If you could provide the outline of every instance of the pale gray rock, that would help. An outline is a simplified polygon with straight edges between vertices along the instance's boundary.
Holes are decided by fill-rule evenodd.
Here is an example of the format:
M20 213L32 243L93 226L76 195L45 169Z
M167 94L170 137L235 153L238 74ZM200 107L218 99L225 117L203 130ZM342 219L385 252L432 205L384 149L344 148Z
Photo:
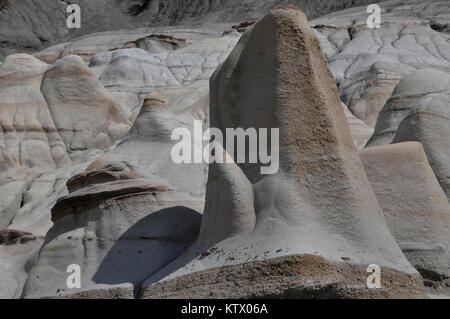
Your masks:
M50 218L50 209L58 197L64 195L66 181L75 171L85 169L76 165L90 160L124 136L130 128L131 122L124 114L121 106L102 85L96 76L78 56L67 56L50 66L27 54L16 54L8 57L0 68L0 187L5 190L0 202L0 220L2 226L12 226L16 229L44 235L51 225Z
M52 211L53 228L48 232L44 246L24 288L23 297L28 298L44 297L67 298L132 298L144 280L184 252L192 243L198 234L203 206L204 188L196 185L204 185L206 176L205 166L201 164L178 165L170 161L170 153L174 143L171 139L172 129L185 126L191 128L192 123L183 123L189 118L193 119L191 114L176 116L158 93L152 93L147 96L133 126L119 145L109 151L79 174L69 179L67 183L68 195L58 200ZM82 288L73 290L66 288L66 267L71 264L79 264L82 270ZM55 249L60 257L55 259Z
M79 0L66 1L42 0L4 0L4 4L0 9L0 59L11 53L36 51L53 43L59 43L90 33L123 29L129 29L159 25L188 24L208 24L220 22L240 22L250 18L258 18L276 5L293 3L303 8L311 19L327 13L358 5L374 2L374 0L358 0L349 2L345 0L335 0L331 2L324 0L312 2L305 0L279 0L273 1L249 0L245 1L237 0L215 1L193 0L186 0L182 1L172 0ZM81 7L82 19L80 29L68 29L66 22L67 18L66 10L68 5L75 3Z
M427 157L421 144L416 142L401 143L368 148L360 152L361 157L365 170L382 208L390 229L405 255L412 264L422 275L425 279L440 282L450 277L450 205L435 176L428 162Z
M170 1L154 1L147 7L144 2L128 0L105 9L108 1L79 1L83 11L83 29L68 31L65 25L64 3L26 0L9 2L0 12L0 55L45 47L52 43L60 43L34 54L42 62L25 55L10 56L0 67L5 66L0 84L0 103L6 102L0 109L2 125L0 133L0 220L3 225L41 237L53 226L50 210L60 198L86 191L86 196L94 196L94 202L109 202L121 192L135 191L145 185L165 185L169 190L167 206L180 205L196 212L203 211L207 170L206 164L176 165L170 160L170 151L174 144L170 139L171 129L183 126L193 133L193 120L202 120L206 128L209 117L209 95L208 80L212 73L226 58L240 37L230 26L240 24L239 31L249 28L253 21L275 5L289 2L300 4L309 17L375 1L318 1L307 3L301 1L236 1L208 2L193 0L175 4ZM404 76L417 69L448 70L449 8L447 1L390 0L381 3L383 24L381 30L366 29L366 6L338 12L311 23L334 73L341 97L351 111L344 109L355 145L362 149L381 108ZM181 276L170 296L180 296L190 284L199 292L190 296L202 297L209 292L221 297L246 296L264 296L267 287L274 287L278 297L300 283L293 296L309 296L301 276L319 276L327 289L312 292L319 296L329 290L329 297L344 296L350 298L366 296L363 291L335 290L326 282L341 282L343 286L365 284L367 265L337 264L333 261L274 252L269 254L270 262L260 253L261 264L232 265L221 273L243 284L233 292L225 286L210 287L222 276L213 269L204 272L204 286L197 285L198 277ZM259 221L256 214L240 214L254 207L249 187L253 185L239 167L218 167L215 174L222 177L215 187L210 187L209 211L230 210L233 222L204 236L218 239L247 232ZM94 281L96 270L103 269L98 262L87 261L76 252L77 260L93 265L83 276L86 291L55 291L47 287L53 278L39 286L31 281L26 294L37 298L49 293L53 297L94 298L132 298L144 276L116 275ZM19 249L13 248L0 263L7 270L1 281L9 284L4 297L18 297L32 264L27 263L37 250L30 249L22 258ZM66 182L73 176L90 176L85 169L97 158L120 164L114 167L137 172L137 183L129 179L112 182L102 168L93 175L107 181L92 186L84 177L67 189ZM67 224L78 225L85 231L96 231L115 218L119 206L130 212L140 197L134 193L128 200L113 202L110 215L96 219L95 226L69 218ZM404 288L421 294L420 278L383 267L383 286L395 290L389 283L390 278ZM245 276L259 269L270 270L290 262L306 266L285 271L294 279L262 276L264 281L248 281ZM71 259L70 251L59 260L49 250L38 259L41 265L58 265L57 286L63 286L68 275L62 265ZM71 112L87 103L79 97L89 90L83 82L94 84L96 113L90 115L87 124L74 124L86 120L86 113ZM53 71L71 69L88 77L68 76L61 80L45 79L50 92L41 91L42 79L50 67ZM433 132L433 150L426 149L428 154L446 154L445 133L436 139ZM122 114L120 122L104 120L105 101ZM405 121L401 139L416 140L417 125ZM59 112L62 123L56 123L45 98L46 93L55 109L60 105L69 116ZM69 245L63 234L71 232L70 227L54 225L62 234L48 246L58 243ZM248 194L249 201L216 201L210 199L243 197L237 194ZM90 248L90 256L106 256L108 248ZM95 206L91 208L80 207L88 217L104 210ZM146 277L159 278L153 274L159 266L142 271ZM353 258L337 251L336 259L343 262ZM133 225L117 217L123 227L118 233ZM203 255L211 255L206 261L218 252L214 246ZM10 80L11 74L20 78L15 87ZM116 141L109 141L117 130L122 132ZM152 207L150 195L140 202ZM304 233L306 244L317 240ZM433 99L433 104L446 103L441 97ZM154 27L175 22L180 26ZM331 275L310 271L316 267ZM383 290L377 297L386 297L390 294ZM16 268L20 278L11 280ZM133 122L134 126L126 137L122 138ZM398 263L397 258L390 258L389 265ZM434 163L443 163L441 155L437 157ZM241 278L236 274L237 268L243 270ZM157 295L156 291L147 291L147 296ZM447 173L435 164L442 176ZM224 214L216 220L228 221ZM82 35L103 30L108 32ZM243 259L230 256L238 263ZM336 266L342 275L336 277ZM52 17L44 21L49 11ZM137 203L139 213L145 214ZM440 125L427 123L432 128Z
M59 198L67 195L68 191L66 185L67 180L76 174L80 173L87 167L88 163L75 165L54 170L44 171L39 169L27 173L29 174L26 178L26 188L22 193L22 198L21 207L16 211L10 223L9 227L20 230L30 232L39 236L45 236L48 231L53 225L51 218L51 209Z
M175 50L187 46L188 42L184 39L178 39L167 34L170 28L142 28L135 30L121 30L91 34L72 40L73 41L58 44L45 49L34 54L35 57L47 63L53 63L58 59L68 55L77 55L83 58L84 61L89 62L94 54L128 48L141 48L151 53L160 53Z
M141 178L137 172L131 170L126 163L103 160L98 160L88 167L86 171L70 179L67 184L70 191L69 195L60 199L52 210L52 219L55 225L47 234L44 244L25 284L22 296L26 298L75 296L79 298L104 297L133 297L144 279L174 259L190 246L197 236L201 218L200 214L184 206L192 199L186 194L183 199L179 192L175 200L171 190L164 185L152 184L162 181L156 177L152 181ZM65 284L69 275L66 271L67 267L73 264L79 265L81 270L81 289L71 289ZM114 290L119 291L121 296L110 292Z
M145 282L140 296L145 298L192 296L197 297L249 297L249 291L227 287L224 277L239 277L240 267L252 267L253 262L261 262L271 270L270 263L282 258L305 258L304 267L316 269L315 258L337 267L362 269L373 263L397 274L398 286L387 288L386 297L420 294L424 291L417 272L406 259L389 231L377 200L367 178L351 137L336 87L317 38L300 10L290 7L281 7L272 11L245 33L227 60L216 71L211 80L211 125L225 132L225 128L280 128L280 169L274 175L260 175L261 162L254 164L210 164L205 209L199 236L195 244L184 254ZM331 282L342 290L335 295L344 295L343 291L355 289L370 294L364 282L357 284L356 276L342 280L336 268L325 275L319 271L291 281L287 286L262 285L266 275L271 276L272 271L257 274L253 281L262 286L252 292L254 296L282 296L291 288L298 295L310 290L313 281L316 287L327 287ZM228 276L214 276L215 269L225 266ZM406 292L403 278L414 284L415 290ZM224 290L207 289L210 278ZM320 288L316 292L313 296L320 296ZM281 273L278 280L285 282Z
M80 58L76 56L67 56L50 67L27 54L16 54L8 57L0 69L0 96L1 100L0 119L0 166L4 169L20 167L33 168L59 168L67 166L83 157L89 151L108 148L114 142L125 135L132 124L123 114L121 106L117 103Z
M108 107L103 101L117 101L110 104L115 113L118 109L128 119L135 120L148 92L160 90L170 108L165 115L160 112L161 118L152 119L152 110L142 124L136 123L136 128L144 131L152 128L144 126L161 123L166 128L162 142L154 145L140 144L145 145L140 151L131 146L132 142L122 144L124 158L130 158L142 173L147 174L150 168L160 176L166 174L175 178L174 182L175 188L178 180L183 180L183 189L194 193L200 203L197 210L201 212L206 179L206 165L192 165L192 174L184 174L184 168L172 167L166 164L173 144L170 140L171 130L176 127L191 126L194 119L205 121L207 117L208 99L208 78L215 68L226 56L238 39L237 35L222 36L222 31L174 28L152 29L152 34L156 33L162 36L187 39L191 48L172 57L168 63L164 62L146 70L149 78L159 76L160 69L170 73L170 68L177 69L184 68L180 64L190 59L199 64L191 66L198 71L193 78L166 88L164 83L152 82L138 82L139 90L135 90L132 73L128 78L120 74L127 73L127 63L122 63L119 58L116 65L110 66L105 62L99 67L90 68L109 86L106 92L79 58L68 56L49 66L28 55L10 56L4 64L5 74L21 74L23 83L16 86L6 79L0 92L5 105L2 109L6 116L2 116L3 122L7 128L18 127L17 123L5 123L18 109L18 119L31 118L31 123L44 121L42 133L7 133L0 140L0 158L6 158L1 167L7 169L0 174L0 183L8 193L1 199L2 220L5 227L10 223L15 228L44 236L51 226L50 211L58 198L67 195L66 182L72 176L81 172L113 143L108 137L109 131L128 130L126 125L109 121L110 116L103 113ZM111 34L87 36L74 43L74 47L90 44L116 38L118 42L128 41L128 34L137 38L146 34L147 30L125 33L122 37ZM41 90L43 75L51 67L50 75L66 70L82 76L68 75L57 80L52 77L45 79L45 90ZM70 110L84 108L90 103L98 116L84 112L76 112L68 117ZM153 57L151 52L135 49L142 53L143 60L136 59L136 64L144 64ZM26 152L20 152L19 146L29 145L34 155L23 158ZM56 109L55 117L61 120L58 125L44 96L49 96L52 108ZM114 70L108 74L117 74L116 79L101 75L104 69ZM27 89L27 95L10 94ZM161 59L168 56L167 52L157 52ZM86 104L87 96L84 92L90 92L92 100ZM15 190L21 181L24 188ZM64 151L61 156L52 157L52 148L56 156ZM130 54L129 61L137 58ZM106 132L97 134L103 127ZM127 57L127 50L121 55ZM159 134L156 127L152 131ZM186 64L186 73L190 70ZM110 157L115 158L114 152Z
M171 99L176 98L177 100L184 99L187 94L191 100L195 95L197 100L203 99L208 93L208 80L218 65L222 63L236 43L239 37L235 34L222 36L216 32L203 32L186 29L182 35L180 30L173 30L167 33L179 37L188 38L191 44L186 47L172 51L156 53L148 52L143 49L137 48L125 49L101 53L94 55L90 62L90 68L98 77L102 83L114 96L118 100L123 101L124 108L130 118L134 119L141 106L146 95L151 92L158 91L167 99L166 95L170 94ZM171 109L178 107L169 99L168 103ZM184 101L182 107L190 107Z
M30 55L22 54L8 56L0 68L0 127L0 166L3 170L20 166L29 167L55 168L70 164L70 160L63 141L57 131L51 112L41 91L42 80L48 66Z
M413 0L399 1L393 0L378 3L381 8L381 27L377 29L369 29L366 21L370 14L366 12L367 6L360 7L329 14L311 22L312 26L318 34L323 46L338 86L342 100L356 116L371 126L375 125L379 112L391 95L395 87L404 76L413 71L423 69L450 70L450 34L446 33L444 26L449 21L450 7L447 1L430 0L426 1Z
M0 281L1 285L0 294L0 299L15 299L20 298L24 284L26 280L32 264L37 255L40 247L43 243L43 238L24 233L23 232L7 229L5 230L0 230Z
M165 181L173 191L172 195L174 200L178 199L176 193L185 194L190 194L192 200L186 204L190 208L199 212L203 211L205 187L207 176L207 165L203 163L188 163L176 164L172 159L172 149L178 142L171 139L173 130L180 128L186 128L191 133L192 152L203 150L203 142L196 143L194 137L194 119L201 120L199 117L195 117L195 109L187 110L176 113L169 108L161 94L154 92L147 96L133 126L127 135L116 147L105 154L104 159L124 162L141 175L151 180L157 177ZM193 107L198 107L198 103L194 103Z
M26 183L21 181L15 181L0 186L0 192L1 196L0 201L0 228L7 227L11 222L15 216L17 211L21 208L22 202L22 195L26 188Z
M397 86L392 96L383 108L377 123L374 135L369 141L368 146L373 146L412 141L416 141L422 143L432 168L448 198L450 198L450 123L450 73L433 70L420 70L412 73L405 77Z
M51 113L57 129L65 143L67 150L71 153L71 157L78 159L91 149L106 149L115 141L123 137L130 128L130 122L122 111L121 106L113 99L94 74L78 56L67 56L50 67L45 74L42 83L42 91Z

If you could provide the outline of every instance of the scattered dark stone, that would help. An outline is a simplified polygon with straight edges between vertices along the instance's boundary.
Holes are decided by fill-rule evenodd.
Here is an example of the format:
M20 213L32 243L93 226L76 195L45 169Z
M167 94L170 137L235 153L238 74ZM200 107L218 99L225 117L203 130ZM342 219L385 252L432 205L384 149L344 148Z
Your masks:
M429 269L417 268L417 269L421 275L424 279L432 281L437 282L443 281L445 278L444 276L434 271Z
M247 29L249 27L255 24L258 20L256 19L253 19L246 21L237 25L232 26L232 28L241 33L245 32Z
M427 287L436 289L440 286L435 282L430 280L424 280L424 284L426 288Z
M433 23L430 23L430 27L434 30L438 32L450 32L450 23L444 24L439 23L435 22L431 22Z
M5 9L8 5L8 0L0 0L0 10Z
M0 245L9 245L20 244L24 244L31 241L36 240L36 236L30 233L17 230L7 229L4 229L0 230Z

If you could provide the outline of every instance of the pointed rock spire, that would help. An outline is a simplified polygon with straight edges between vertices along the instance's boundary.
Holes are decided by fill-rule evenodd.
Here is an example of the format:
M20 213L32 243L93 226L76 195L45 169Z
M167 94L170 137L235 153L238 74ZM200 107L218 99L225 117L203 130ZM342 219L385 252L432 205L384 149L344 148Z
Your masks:
M358 296L396 297L403 296L421 296L423 288L419 275L406 259L387 227L380 206L370 185L351 137L337 89L318 40L301 10L291 6L282 6L273 10L246 32L223 65L217 69L211 80L211 126L220 129L225 135L228 128L279 129L279 171L272 175L262 175L260 169L264 163L210 165L205 211L198 241L188 252L157 274L148 279L142 291L142 297L173 296L216 297L286 296L287 290L299 298L309 291L312 281L322 288L333 286L333 296L343 296L359 290ZM367 267L371 264L377 264L382 268L384 279L390 278L390 282L383 281L384 296L379 291L366 289ZM284 274L276 265L290 263L302 264L301 271L287 270ZM231 276L234 282L246 284L230 289L225 283ZM249 283L240 277L249 272L255 278ZM266 285L271 276L277 276L278 285ZM311 293L317 297L323 293L323 288ZM237 155L228 150L235 163ZM217 291L209 286L213 281Z

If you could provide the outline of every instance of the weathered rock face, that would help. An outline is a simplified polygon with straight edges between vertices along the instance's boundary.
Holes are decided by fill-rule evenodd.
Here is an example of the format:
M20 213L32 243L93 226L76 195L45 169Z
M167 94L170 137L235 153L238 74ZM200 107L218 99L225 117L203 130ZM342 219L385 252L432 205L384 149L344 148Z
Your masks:
M58 168L70 165L73 158L79 158L81 154L97 149L106 149L111 143L124 136L130 127L130 121L123 116L120 105L112 99L107 91L79 57L75 56L68 56L50 67L29 55L20 54L9 56L0 68L1 128L1 145L0 166L4 172L7 168L23 167Z
M0 294L0 299L5 299L20 298L23 286L30 270L30 266L35 258L43 242L43 238L32 234L12 229L0 229L0 281L1 285Z
M346 116L351 135L357 149L363 149L367 144L367 143L374 133L374 129L369 126L361 120L356 117L344 104L342 104L344 109L345 116Z
M88 45L94 47L98 43L98 50L109 50L108 41L114 40L111 46L127 42L130 38L154 38L158 35L163 41L178 38L187 39L190 49L172 55L173 48L156 54L149 39L135 41L145 45L145 49L119 50L113 59L102 60L101 55L91 65L91 69L107 87L107 93L80 60L69 56L49 66L27 55L10 56L3 66L6 73L20 74L23 80L12 84L6 76L0 94L5 104L2 117L5 121L14 118L17 109L17 123L7 126L12 129L24 124L44 122L43 129L35 129L32 133L11 131L0 138L2 168L0 175L0 185L3 194L0 198L0 223L3 228L9 225L14 228L44 236L52 224L50 211L58 198L67 195L66 182L70 177L80 173L94 160L101 156L108 141L108 136L127 127L113 121L112 115L104 115L109 104L114 112L119 105L126 119L136 120L148 92L160 91L163 99L167 101L166 112L149 111L133 130L140 129L142 134L152 131L153 144L145 142L143 137L136 139L128 137L129 142L122 143L119 152L110 154L112 161L121 151L142 175L147 175L150 171L159 176L169 175L174 187L178 189L177 180L183 180L182 188L196 196L201 212L206 181L206 165L194 165L186 168L167 164L167 157L173 144L167 131L177 127L191 126L194 119L206 121L208 104L208 79L219 63L223 61L238 39L236 34L222 36L223 28L203 30L192 28L154 28L134 31L93 35L75 41L71 50ZM52 94L42 91L42 79L51 66L54 74L63 69L67 76L45 81ZM56 123L44 95L49 96L58 116L64 122ZM181 81L165 82L163 75L174 72ZM84 110L89 104L93 102L91 113L72 112L81 104ZM130 61L137 66L130 70ZM106 130L97 134L100 129Z
M404 256L389 231L374 193L368 181L350 134L336 87L319 43L302 12L294 7L279 7L268 14L245 33L225 63L216 71L211 80L211 125L225 132L227 128L280 128L280 156L278 172L272 175L261 175L261 164L210 164L205 210L199 237L190 250L170 265L148 279L142 291L142 297L157 297L191 295L198 297L249 297L248 293L232 288L221 294L205 289L216 267L228 266L226 271L237 276L241 267L253 268L253 262L261 262L271 269L277 258L303 258L306 267L314 268L316 263L307 261L316 258L332 266L330 272L300 276L280 286L263 285L266 276L257 275L253 281L262 285L252 293L257 296L283 296L291 288L296 297L313 290L311 282L317 283L316 297L321 296L320 290L332 283L338 287L336 296L356 290L369 294L365 281L357 284L357 275L351 278L352 284L338 275L337 267L359 271L374 263L395 274L397 285L387 288L386 296L420 296L423 290L417 273ZM221 276L215 276L215 284L226 286ZM402 285L407 280L413 283L414 289ZM236 161L235 154L230 154Z
M0 186L0 192L2 195L0 201L0 209L1 213L0 218L0 227L7 227L11 222L15 216L17 211L21 208L22 196L23 193L26 189L26 182L16 181Z
M36 236L34 236L30 233L25 232L21 231L5 229L1 229L3 230L0 230L0 245L11 245L19 243L23 244L28 242L31 241L36 240Z
M0 59L10 54L18 52L29 52L29 50L36 50L63 36L67 31L62 28L65 23L65 10L66 6L63 1L41 0L37 0L15 1L7 0L0 9L0 42L2 42L2 46L0 50Z
M356 116L371 126L375 125L379 112L390 97L395 87L404 76L418 69L425 69L450 70L450 35L446 30L450 8L447 1L425 0L408 0L404 1L385 1L378 3L382 9L381 18L382 26L378 29L368 29L367 20L370 14L366 12L366 7L354 8L324 16L311 22L313 27L322 43L332 71L336 80L342 100Z
M422 143L431 166L449 200L450 198L450 84L450 74L435 70L421 70L408 75L399 83L391 97L383 109L378 120L374 135L369 142L367 146L373 146L411 141L416 141Z
M164 25L197 23L201 21L226 22L239 22L251 18L259 17L276 5L288 3L293 3L304 8L305 12L312 18L334 11L354 6L373 2L373 0L359 0L350 2L343 0L327 1L323 0L312 3L306 0L286 0L268 1L254 0L243 2L239 0L218 1L190 0L179 1L173 0L79 0L69 2L80 5L82 16L81 29L68 29L66 23L66 10L69 3L63 1L45 0L23 0L19 1L5 0L5 4L0 9L0 59L4 56L21 51L37 50L55 42L95 32L128 28L146 27L150 25Z
M124 163L97 160L84 173L74 176L67 184L71 194L59 200L52 210L52 219L55 225L48 233L36 263L31 271L23 291L23 298L47 297L62 297L70 295L104 298L108 296L119 298L132 298L144 279L177 257L195 240L200 224L200 214L182 205L190 200L188 195L182 199L179 194L176 201L167 186L155 184L141 177ZM79 265L81 270L81 287L77 289L69 289L66 283L68 275L66 268L71 264Z
M54 168L69 164L70 160L63 141L56 128L51 112L41 91L42 79L49 66L30 56L23 54L16 54L8 57L0 68L0 94L1 106L0 110L1 132L1 142L0 166L2 171L18 166Z
M8 57L0 68L0 186L3 191L0 201L0 227L10 226L17 229L44 235L50 226L50 208L59 196L65 195L65 183L68 177L83 170L83 162L88 161L100 151L105 150L126 134L130 127L130 121L123 113L121 106L102 85L94 74L78 56L68 56L50 66L27 54L16 54Z
M223 31L211 30L205 31L196 29L175 30L152 30L150 34L157 34L185 39L191 44L184 48L162 52L154 52L150 49L134 48L105 52L94 55L90 62L90 67L96 74L104 86L111 91L115 98L127 106L127 111L131 118L136 117L146 95L150 92L159 91L167 101L171 108L175 113L188 111L190 106L203 100L207 101L208 91L208 82L210 77L219 64L223 62L236 43L239 38L237 34L222 35Z
M207 173L207 164L174 164L170 159L172 129L184 127L193 133L193 120L202 120L206 128L209 117L209 78L234 47L241 33L274 5L289 2L299 4L309 17L373 1L233 0L210 2L201 0L183 1L120 1L77 0L82 9L82 29L69 31L65 25L65 2L41 0L0 1L0 62L0 153L0 228L8 228L7 245L0 244L0 297L21 297L24 282L37 259L36 273L46 274L43 283L30 277L25 293L26 297L103 298L130 298L147 276L147 286L172 273L167 279L188 273L168 283L163 281L144 290L145 297L261 296L302 297L391 297L401 289L421 293L420 278L405 276L405 260L392 257L392 245L384 241L373 244L368 238L382 237L377 218L367 217L379 209L353 158L348 151L350 143L341 133L321 134L304 144L303 139L319 132L347 130L337 110L319 106L317 113L302 105L293 108L284 106L290 89L279 91L283 102L269 103L262 96L277 95L260 89L273 77L280 87L316 91L284 69L277 79L275 71L259 70L261 59L242 57L227 87L212 96L222 98L223 116L213 112L213 126L232 127L251 125L280 127L291 142L283 146L281 173L274 177L258 175L259 166L212 165L208 194L207 220L202 232L204 243L226 240L208 249L194 249L186 254L189 267L176 273L178 262L161 272L159 262L148 261L148 251L168 246L156 244L162 238L173 239L170 218L203 211ZM445 87L446 77L435 70L449 71L449 55L448 1L429 0L381 1L382 29L368 30L366 6L335 13L311 22L334 73L351 133L357 149L365 145L379 112L402 77L419 69L415 82L389 100L396 112L381 112L380 124L387 125L373 137L381 144L413 140L422 142L432 167L445 188L448 141ZM382 266L382 291L366 291L366 254L388 256L385 265L398 264L396 271ZM83 273L82 290L66 290L66 266L72 261L81 263ZM65 41L29 56L21 54L2 59L4 54L26 51L49 45L55 41ZM352 185L343 202L335 205L343 191L333 191L352 183L363 190L358 193ZM265 103L260 110L243 91L249 90ZM47 238L46 248L38 255L44 237L52 226L52 206L56 224ZM308 159L297 162L298 149L293 146L298 139ZM444 240L414 232L415 239L428 242ZM437 219L411 221L436 228L439 235L443 229L431 222ZM435 184L430 183L423 200L428 204ZM242 238L251 248L235 254ZM241 82L236 80L241 69L250 70ZM427 268L443 260L431 255ZM415 161L405 166L425 168L425 163ZM246 111L234 105L233 101L253 107ZM133 248L134 238L149 250ZM147 188L164 185L154 196ZM379 245L389 247L378 254L371 254ZM161 261L169 262L174 255L161 254ZM409 252L411 263L424 261ZM110 265L129 270L119 275ZM332 154L334 166L326 164L327 154ZM155 24L179 23L184 25L155 27ZM189 263L197 251L202 261ZM80 253L87 242L89 258ZM315 124L304 126L304 121L315 119ZM136 268L126 262L127 257L136 262ZM254 69L241 61L253 60ZM54 283L66 291L49 288ZM215 266L210 260L221 254ZM224 227L209 226L213 220ZM245 48L248 57L256 50ZM111 31L139 26L146 28ZM322 95L334 101L333 93ZM295 238L295 248L286 238ZM118 144L112 140L119 130ZM412 158L423 158L410 150ZM432 204L432 212L438 211L436 202ZM365 287L358 291L347 286ZM122 138L133 121L131 131ZM414 180L419 175L404 175ZM234 282L232 290L225 281ZM312 225L317 228L299 231ZM278 123L287 119L285 126Z
M0 294L0 298L5 299L20 298L23 286L30 270L30 266L36 256L43 241L43 237L32 235L34 234L13 229L4 228L0 230L0 281L1 285Z
M408 260L417 268L425 279L436 281L440 281L450 277L450 206L447 199L430 167L425 153L420 143L410 142L369 148L360 152L367 175L380 203L391 231Z
M170 161L170 151L175 142L170 139L173 128L183 127L183 120L187 122L191 115L178 116L171 112L159 93L150 93L146 98L133 126L119 145L87 167L85 171L70 178L66 184L70 194L60 199L52 209L53 228L48 232L45 243L25 285L23 295L27 298L43 297L72 298L132 298L144 280L177 257L188 248L197 237L200 225L204 191L201 187L197 189L191 185L204 185L205 169L204 165L176 165ZM67 276L66 267L72 264L80 265L82 270L82 288L73 290L67 289L66 282ZM59 257L55 259L55 250Z
M124 136L130 128L130 122L122 112L121 107L112 97L80 58L76 56L69 56L60 60L47 71L42 83L42 90L58 130L70 152L75 156L79 156L78 153L94 149L106 149L115 141Z
M194 119L200 120L195 112L205 113L195 109L198 105L194 103L193 108L188 108L183 112L175 112L169 108L161 94L154 92L147 95L140 112L133 126L125 137L117 147L106 153L104 157L110 160L119 160L126 163L141 175L151 180L157 177L165 181L173 191L172 197L177 200L177 191L181 194L190 194L191 200L185 205L199 212L203 211L205 187L207 174L207 165L191 163L175 164L172 159L172 150L176 143L171 137L174 130L178 128L186 128L191 134L192 152L201 151L203 145L194 144Z

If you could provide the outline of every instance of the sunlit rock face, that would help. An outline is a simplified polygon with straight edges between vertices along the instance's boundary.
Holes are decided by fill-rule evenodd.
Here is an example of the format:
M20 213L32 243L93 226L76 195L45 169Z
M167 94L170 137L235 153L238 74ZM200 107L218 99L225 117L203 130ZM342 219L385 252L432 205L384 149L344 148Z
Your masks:
M387 102L380 114L374 134L368 143L368 147L411 141L420 142L424 148L431 166L448 199L450 199L450 138L450 83L450 73L428 69L410 73L396 87L391 98Z
M53 228L48 232L43 246L24 286L23 297L27 298L46 297L133 298L143 280L177 257L192 244L198 233L201 215L193 210L182 206L184 202L189 202L189 197L182 198L178 193L178 203L168 187L157 183L162 181L144 179L124 162L98 160L88 167L86 171L70 179L67 184L70 194L60 199L52 210ZM67 267L73 264L80 266L82 286L77 289L67 289Z
M67 56L50 66L27 54L15 54L8 57L0 67L0 187L4 190L0 202L0 227L9 227L38 234L43 236L50 226L50 208L56 199L64 193L66 180L73 174L83 169L83 162L88 161L98 152L102 152L124 137L131 125L130 120L123 114L121 106L103 86L95 75L78 56Z
M450 206L446 197L428 162L427 157L421 144L416 142L402 143L368 148L360 152L366 173L380 203L390 229L405 255L415 268L419 270L424 278L438 283L445 289L445 280L450 277Z
M335 77L342 100L357 117L373 127L377 121L378 115L386 102L391 96L394 89L401 79L409 73L417 70L428 69L434 69L450 72L450 35L448 31L448 17L450 13L450 8L447 1L427 0L428 1L408 0L404 1L383 1L378 3L381 10L381 28L369 29L367 19L370 15L367 11L367 6L363 6L329 14L311 22L312 26L321 41L332 71Z
M3 172L9 168L21 166L30 167L43 167L54 168L71 163L63 141L57 130L50 110L41 90L42 80L49 66L31 56L24 54L16 54L8 57L0 68L0 92L1 106L0 110L1 126L1 145L0 166Z
M124 136L130 127L130 122L122 114L120 105L111 98L110 94L102 85L94 74L78 56L69 56L50 66L29 55L17 54L8 57L0 68L1 124L1 147L0 167L4 170L17 167L34 168L59 168L70 165L74 161L81 161L80 157L95 149L106 149L115 141Z
M261 175L261 164L210 164L206 196L206 206L198 239L189 251L145 282L141 297L174 297L184 295L199 297L218 297L283 296L289 291L295 296L301 296L311 289L311 283L316 282L316 297L322 296L323 289L332 283L336 285L332 292L337 296L351 295L353 289L364 291L361 295L382 296L368 290L365 282L358 283L358 274L341 277L338 269L347 272L364 272L367 265L375 263L383 267L398 283L387 288L384 297L405 296L419 296L424 292L418 274L405 258L386 225L381 208L369 183L351 137L337 89L318 40L301 11L295 7L285 6L273 10L245 33L226 61L216 71L211 80L211 96L210 109L211 125L225 132L225 128L278 128L280 133L280 147L279 170L271 175ZM262 283L268 279L252 267L274 269L281 259L295 262L298 258L306 269L317 267L317 263L324 265L324 270L293 276L281 274L281 284L275 287ZM227 286L220 274L224 272L236 278L237 288L222 291L206 289L213 277L222 288ZM240 274L247 271L256 275L250 288L241 286ZM269 278L274 273L268 269ZM224 267L218 273L215 268ZM234 153L229 155L237 161Z
M0 1L0 298L19 298L27 280L24 296L68 298L135 298L143 281L148 279L141 296L222 296L342 297L355 298L374 297L366 288L368 254L381 260L384 290L377 290L378 297L413 296L399 291L421 294L420 278L406 276L405 258L396 257L391 239L379 242L378 237L389 238L374 211L383 210L389 230L409 262L421 272L433 298L445 295L445 245L445 206L439 188L447 191L448 123L447 75L450 68L449 2L444 0L334 1L275 0L180 1L78 0L82 11L82 29L67 29L64 2L49 0ZM194 119L203 122L203 126L234 127L250 125L278 127L289 140L282 148L279 175L261 177L258 165L211 165L207 194L208 164L175 164L171 159L173 128L186 128L192 135ZM290 64L306 66L296 77L288 71L260 67L272 52L274 61L289 61L266 35L257 35L269 44L258 52L243 44L251 42L246 34L231 58L239 60L219 69L213 82L210 124L209 79L217 68L227 59L240 37L275 6L289 2L298 5L311 21L310 25L319 41L335 80L353 141L359 151L365 147L375 128L367 158L360 152L370 185L366 182L347 136L347 126L335 106L336 95L321 67L306 61L304 51L322 56L311 48L282 51L299 57ZM84 290L67 291L64 265L73 260L82 264ZM187 214L194 221L177 248L158 242L161 238L173 239L182 230L169 222ZM198 243L181 259L162 271L159 263L147 260L148 254L162 248L160 262L169 262L199 237ZM367 4L377 2L381 9L381 28L372 30L367 27ZM429 167L418 147L401 146L407 141L418 141L423 144ZM305 96L319 102L314 110L299 102ZM53 273L41 283L28 276L30 272L46 274ZM89 259L73 248L88 243ZM207 201L201 237L197 235L206 197ZM235 248L243 237L250 247L239 251ZM123 243L127 249L116 255L108 254ZM278 44L297 46L296 36ZM140 237L136 244L150 249L132 249L136 233ZM396 192L385 192L385 182L396 186ZM152 194L146 187L161 187L166 190ZM277 96L277 103L269 103L266 96ZM59 243L68 248L68 253L53 246ZM161 278L177 280L155 285ZM204 264L192 261L197 252ZM120 274L112 269L118 265L126 271ZM180 267L180 260L188 262L188 268ZM365 166L373 159L372 172ZM212 262L217 254L226 256ZM417 181L423 189L410 185ZM373 200L371 186L379 202ZM128 257L137 267L125 262ZM285 102L294 95L293 103Z

